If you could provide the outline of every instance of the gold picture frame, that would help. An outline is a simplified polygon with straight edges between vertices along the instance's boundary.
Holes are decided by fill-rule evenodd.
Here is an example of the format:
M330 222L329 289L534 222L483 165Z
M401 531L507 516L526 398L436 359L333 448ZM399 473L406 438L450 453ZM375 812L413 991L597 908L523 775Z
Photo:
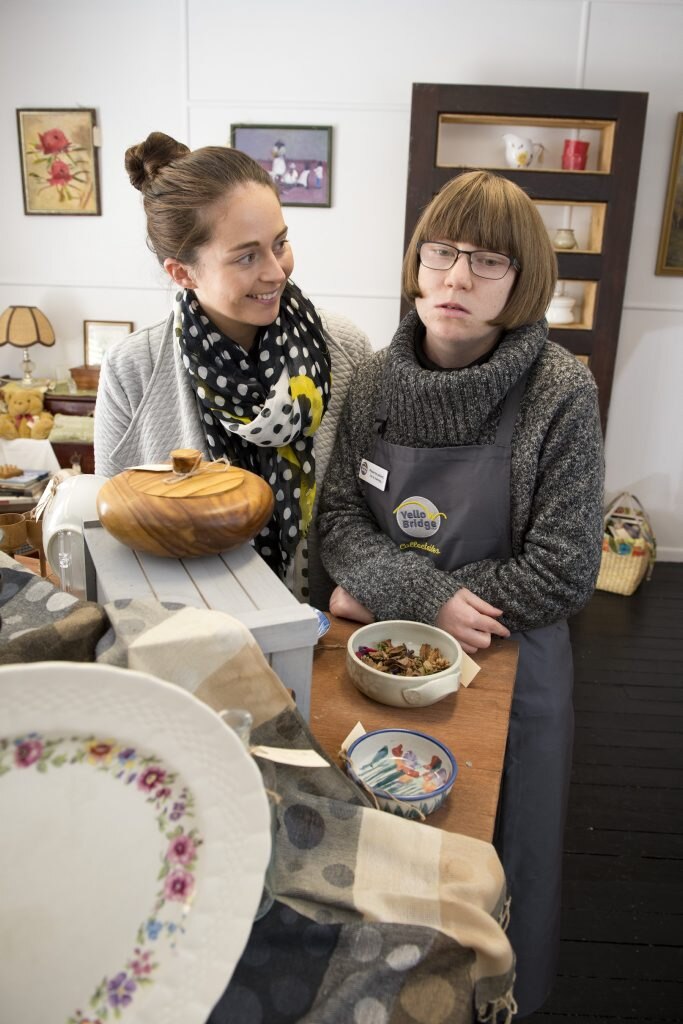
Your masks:
M100 365L105 352L113 344L124 339L134 331L134 322L126 321L103 321L85 320L83 324L84 350L84 365Z
M25 215L101 215L98 158L98 140L95 109L46 108L42 109L16 109L24 206Z
M676 275L683 276L683 112L678 112L677 117L672 156L655 273L659 275Z

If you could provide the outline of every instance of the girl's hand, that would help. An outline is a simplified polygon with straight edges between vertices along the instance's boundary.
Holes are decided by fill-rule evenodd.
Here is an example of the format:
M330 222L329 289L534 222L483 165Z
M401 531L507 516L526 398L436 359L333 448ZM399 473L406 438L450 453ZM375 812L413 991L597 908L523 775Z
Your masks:
M329 611L335 616L359 622L363 624L367 624L375 621L375 617L368 609L355 599L341 586L337 586L331 594L329 605Z
M435 625L453 635L460 643L464 651L470 655L490 646L492 635L508 638L511 632L497 620L504 612L492 606L467 589L462 587L441 607Z

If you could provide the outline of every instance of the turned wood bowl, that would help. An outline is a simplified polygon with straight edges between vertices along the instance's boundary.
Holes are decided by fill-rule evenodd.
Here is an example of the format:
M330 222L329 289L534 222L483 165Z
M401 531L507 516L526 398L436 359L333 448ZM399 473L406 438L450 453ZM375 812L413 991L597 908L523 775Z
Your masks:
M183 557L216 554L249 541L260 531L272 515L274 500L271 488L262 478L246 470L223 463L203 461L195 449L180 449L171 453L172 466L161 470L129 469L113 477L102 486L97 497L98 514L103 527L122 543L131 548L166 557Z
M96 390L99 382L100 369L100 365L81 365L81 366L69 368L69 372L79 390Z

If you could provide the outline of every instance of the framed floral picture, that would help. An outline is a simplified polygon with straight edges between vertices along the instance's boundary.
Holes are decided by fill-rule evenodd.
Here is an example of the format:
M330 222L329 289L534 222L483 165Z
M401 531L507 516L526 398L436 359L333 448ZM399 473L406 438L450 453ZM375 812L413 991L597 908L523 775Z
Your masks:
M308 206L331 207L332 127L236 124L231 127L231 146L246 153L258 162L270 175L278 189L282 206Z
M97 147L96 110L85 109L18 109L17 115L24 207L26 215L101 215Z
M677 117L672 156L657 259L656 275L683 275L683 112L678 112Z

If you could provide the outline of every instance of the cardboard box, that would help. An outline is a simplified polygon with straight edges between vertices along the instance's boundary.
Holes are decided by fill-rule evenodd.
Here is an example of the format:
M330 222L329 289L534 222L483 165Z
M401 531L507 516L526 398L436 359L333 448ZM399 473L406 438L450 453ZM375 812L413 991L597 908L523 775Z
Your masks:
M103 604L122 599L155 599L226 612L244 624L251 632L273 669L286 687L292 690L300 712L308 722L310 714L310 693L313 651L318 637L318 617L310 606L299 603L251 546L246 544L217 555L178 559L160 557L131 549L121 544L97 522L86 522L83 527L87 599Z

